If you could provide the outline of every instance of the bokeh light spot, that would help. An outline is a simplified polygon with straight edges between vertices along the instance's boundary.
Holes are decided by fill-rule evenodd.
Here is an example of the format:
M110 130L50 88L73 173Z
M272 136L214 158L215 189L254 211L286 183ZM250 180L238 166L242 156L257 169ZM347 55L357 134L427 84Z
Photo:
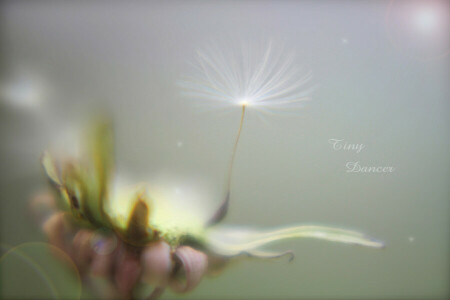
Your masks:
M419 60L428 60L441 58L447 56L450 52L450 1L438 0L399 0L395 1L391 1L387 9L386 22L388 36L394 48L404 55Z

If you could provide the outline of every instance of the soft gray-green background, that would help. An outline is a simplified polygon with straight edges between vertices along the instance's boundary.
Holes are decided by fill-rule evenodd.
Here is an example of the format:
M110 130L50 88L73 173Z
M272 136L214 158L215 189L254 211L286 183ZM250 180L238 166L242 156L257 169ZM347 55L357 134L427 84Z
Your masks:
M239 116L239 108L222 111L205 112L180 95L176 82L187 71L186 64L205 43L237 34L244 37L275 37L285 40L305 69L313 71L315 84L319 86L303 110L294 115L269 114L266 124L249 108L234 174L233 201L226 222L267 226L306 222L341 226L361 230L386 242L386 249L376 250L311 240L289 241L278 248L295 250L296 259L293 263L248 261L232 266L217 278L204 280L198 289L183 298L410 298L446 298L449 294L449 202L450 158L448 65L449 57L431 60L410 57L389 39L386 14L388 1L205 1L105 2L7 1L2 3L2 80L7 81L17 73L38 78L44 101L37 107L18 107L5 100L0 103L1 183L1 242L3 246L44 240L38 229L29 221L25 208L29 195L45 185L38 161L39 156L55 135L80 116L83 108L99 99L110 107L115 117L117 132L117 158L120 169L138 179L167 172L202 178L215 194L210 202L219 201ZM20 298L36 294L46 295L46 285L22 263L14 272L2 270L2 291ZM348 174L344 166L347 161L360 161L362 165L393 166L396 172L388 174ZM363 152L334 151L328 142L331 137L367 145ZM178 297L168 292L166 298Z

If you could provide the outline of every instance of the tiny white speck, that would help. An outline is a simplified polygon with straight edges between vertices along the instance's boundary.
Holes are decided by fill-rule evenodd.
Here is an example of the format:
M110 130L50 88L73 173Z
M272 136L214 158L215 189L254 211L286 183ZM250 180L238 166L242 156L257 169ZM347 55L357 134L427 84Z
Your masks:
M408 238L409 242L414 242L415 238L411 236Z
M348 44L349 42L347 38L342 38L341 40L342 44Z
M182 141L178 141L177 144L178 149L179 148L183 146L183 142Z
M182 191L178 188L175 188L174 190L175 194L180 194L181 192Z

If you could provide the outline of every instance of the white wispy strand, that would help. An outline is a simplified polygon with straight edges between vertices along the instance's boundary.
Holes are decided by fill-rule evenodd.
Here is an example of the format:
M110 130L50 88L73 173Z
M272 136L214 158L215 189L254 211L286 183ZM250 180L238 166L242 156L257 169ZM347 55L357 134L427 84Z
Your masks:
M211 44L203 50L198 50L196 60L192 65L193 71L192 75L179 82L179 84L183 89L184 94L199 100L205 100L211 103L227 105L233 104L253 106L264 109L274 110L297 107L304 101L309 99L311 88L305 90L305 85L311 78L311 72L302 75L296 67L294 53L283 53L283 47L271 41L264 47L250 47L243 45L237 47L231 44L221 48L216 44Z

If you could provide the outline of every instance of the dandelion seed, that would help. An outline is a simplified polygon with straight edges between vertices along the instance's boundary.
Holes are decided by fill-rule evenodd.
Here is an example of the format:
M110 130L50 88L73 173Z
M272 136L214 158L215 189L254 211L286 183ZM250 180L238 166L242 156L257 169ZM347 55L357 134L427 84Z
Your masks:
M231 44L226 47L220 47L216 44L212 44L203 50L198 50L196 63L192 64L194 71L192 75L179 83L185 94L199 100L203 100L209 103L238 106L242 108L240 121L226 178L226 193L223 201L209 223L214 224L220 221L226 214L230 197L232 172L247 107L264 111L278 111L300 107L305 100L309 100L308 96L312 88L304 89L311 78L311 72L301 75L295 63L294 53L283 53L283 46L270 40L264 47L253 47L242 44L238 46Z

